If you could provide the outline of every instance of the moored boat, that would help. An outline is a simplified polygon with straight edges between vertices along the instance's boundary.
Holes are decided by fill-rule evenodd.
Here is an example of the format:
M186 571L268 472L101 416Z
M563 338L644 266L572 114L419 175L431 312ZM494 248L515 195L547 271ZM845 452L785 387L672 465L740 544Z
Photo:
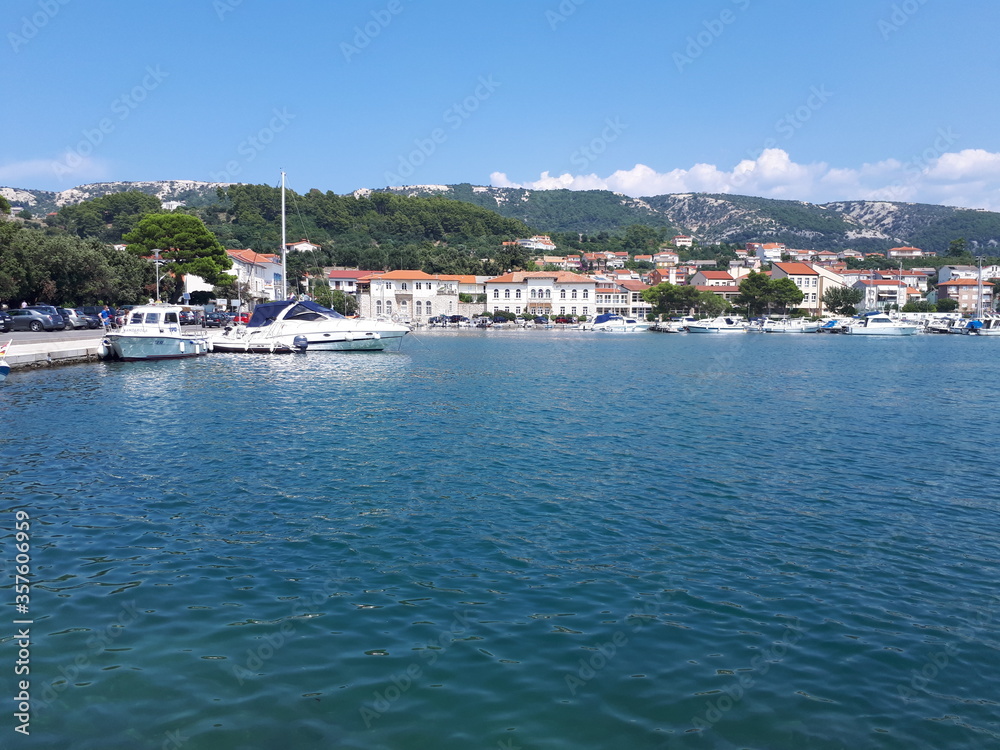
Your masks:
M294 351L377 351L400 346L403 338L411 329L407 326L389 321L349 318L311 301L288 300L281 302L270 302L257 305L247 323L227 328L210 339L214 351L244 353L286 353Z
M916 324L893 320L885 313L868 313L853 324L846 326L843 332L847 334L860 335L915 335L919 329Z
M208 339L201 333L188 334L182 330L180 322L181 306L154 304L139 306L132 309L125 324L120 328L105 335L104 344L110 356L126 361L186 358L207 354L209 348Z
M1000 336L1000 316L990 316L969 321L961 328L961 333L969 335L988 336Z
M688 333L739 333L746 332L749 326L748 322L737 317L729 316L722 316L709 320L704 320L689 322L687 326Z
M612 332L628 332L645 331L649 329L649 325L641 322L634 318L629 318L613 313L602 313L594 318L593 322L584 324L580 326L582 330L588 330Z
M797 320L785 319L779 320L765 320L761 325L761 331L767 333L816 333L820 327L820 323L801 319Z

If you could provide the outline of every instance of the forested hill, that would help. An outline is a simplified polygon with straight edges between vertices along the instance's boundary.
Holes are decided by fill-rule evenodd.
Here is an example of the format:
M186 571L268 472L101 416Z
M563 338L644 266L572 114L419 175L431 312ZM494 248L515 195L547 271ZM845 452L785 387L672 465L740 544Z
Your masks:
M299 198L301 205L289 207L289 235L317 232L313 241L324 242L341 236L351 246L371 228L375 243L462 242L471 238L535 232L596 235L602 233L621 234L632 224L654 228L661 237L676 233L693 234L702 245L776 240L795 248L881 250L904 244L942 252L953 239L964 238L973 250L990 251L1000 243L1000 213L934 205L881 201L845 201L822 204L723 194L671 194L638 199L607 191L534 190L461 184L361 189L346 197L312 190ZM240 207L219 205L218 189L228 190L231 186L188 181L99 183L56 193L0 187L0 193L14 206L28 209L36 216L110 193L138 190L163 200L184 201L186 208L203 214L225 234L224 225L236 223L228 236L233 241L256 246L263 241L275 241L273 210L260 211L264 224ZM456 226L457 208L435 208L451 217L442 224L429 220L427 200L455 201L474 206L483 213L464 215ZM420 199L408 207L406 203L379 203L378 195ZM272 202L278 188L262 186L232 186L269 190ZM496 213L515 223L498 225ZM253 231L241 227L248 221ZM389 220L386 209L396 218Z

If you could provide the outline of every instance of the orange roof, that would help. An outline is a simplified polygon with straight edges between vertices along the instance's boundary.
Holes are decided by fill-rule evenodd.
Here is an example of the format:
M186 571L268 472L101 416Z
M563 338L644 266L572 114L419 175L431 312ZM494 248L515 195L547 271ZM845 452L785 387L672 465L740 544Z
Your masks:
M275 254L270 254L258 253L250 249L229 249L225 252L232 258L248 263L261 263L276 262L279 260L279 256Z
M953 285L966 286L978 286L979 281L975 279L953 279L944 282L940 282L938 286L949 286ZM984 282L984 288L990 285L986 282Z
M795 262L782 263L776 262L773 265L788 275L819 275L818 272L805 263Z
M360 279L379 272L375 272L366 270L343 270L333 269L328 273L328 278L333 279Z
M732 280L733 278L729 272L723 271L701 271L702 276L707 279L722 280Z
M619 282L622 287L632 292L641 291L650 288L649 285L641 281L629 280L624 280Z
M373 272L371 278L391 280L434 280L438 277L431 275L419 270L397 270L388 272Z

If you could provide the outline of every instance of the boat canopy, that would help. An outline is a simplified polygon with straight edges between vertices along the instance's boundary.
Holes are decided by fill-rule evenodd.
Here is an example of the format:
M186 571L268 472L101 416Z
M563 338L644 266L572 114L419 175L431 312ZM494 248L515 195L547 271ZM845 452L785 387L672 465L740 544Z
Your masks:
M300 320L315 320L323 317L342 318L346 317L336 311L326 308L314 302L305 300L301 301L290 300L257 304L247 325L247 328L264 327L274 322L284 311L289 310L284 316L285 320L295 319Z
M604 313L599 315L594 319L593 324L595 325L603 323L614 320L622 320L621 316L613 313Z

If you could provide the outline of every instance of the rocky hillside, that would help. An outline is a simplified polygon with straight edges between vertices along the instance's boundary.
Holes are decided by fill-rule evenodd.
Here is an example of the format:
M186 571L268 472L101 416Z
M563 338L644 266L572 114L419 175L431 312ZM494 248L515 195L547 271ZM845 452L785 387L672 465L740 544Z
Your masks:
M188 205L202 205L214 198L217 188L226 186L226 183L216 183L185 180L165 180L167 181L117 182L108 182L88 184L57 192L6 187L0 187L0 192L10 203L14 209L21 208L29 209L34 215L41 215L55 211L64 206L114 193L136 190L158 197L162 202L173 201L183 201Z
M703 245L721 242L776 241L798 248L880 250L899 245L913 245L927 250L944 251L952 240L964 237L974 249L989 251L1000 245L1000 213L933 205L879 201L847 201L821 204L722 194L671 194L638 199L607 191L535 190L464 185L422 185L384 188L379 191L408 196L439 196L471 203L521 221L539 232L578 232L588 234L619 231L632 224L642 224L694 235ZM177 180L169 181L95 183L57 192L1 187L0 192L13 206L27 208L37 215L57 210L62 206L115 192L138 190L157 196L163 201L183 201L190 207L210 204L222 183ZM368 195L374 191L365 188L354 195Z

